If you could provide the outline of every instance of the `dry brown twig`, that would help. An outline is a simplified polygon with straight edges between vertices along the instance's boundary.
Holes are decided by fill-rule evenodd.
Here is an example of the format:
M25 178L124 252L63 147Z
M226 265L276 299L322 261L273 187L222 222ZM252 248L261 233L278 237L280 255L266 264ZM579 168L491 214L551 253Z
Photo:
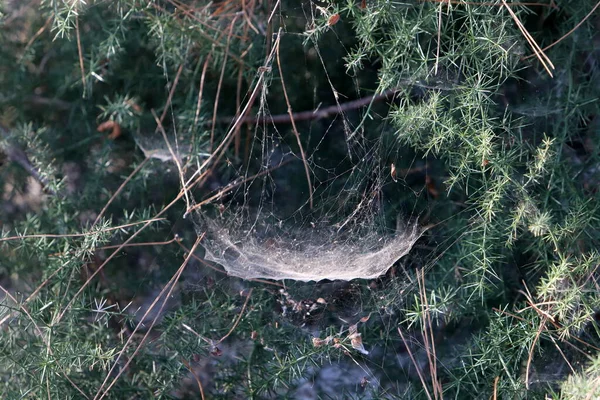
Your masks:
M53 195L57 194L48 187L49 183L32 164L25 152L18 147L8 143L4 147L4 151L9 159L19 165L30 175L41 184L43 188ZM10 131L0 122L0 139L8 139L10 136Z
M411 360L416 370L423 387L428 400L432 400L431 394L430 394L426 383L420 368L413 355L409 345L404 336L401 327L398 327L397 329L400 336L403 342Z
M145 242L135 243L128 244L128 245L124 247L142 247L153 246L151 247L159 246L163 246L177 242L180 242L182 239L176 234L172 239L164 241ZM120 247L120 245L111 245L107 246L97 247L96 250L107 250L114 249Z
M236 114L240 113L242 100L241 96L243 77L244 77L243 70L242 66L240 66L238 72L236 90ZM238 126L235 134L234 145L234 154L237 159L240 151L241 141L241 126ZM244 24L242 42L246 43L249 38L249 28L248 24ZM242 59L249 53L249 48L240 55ZM213 128L215 125L217 120L213 120Z
M440 6L439 5L438 24L437 39L436 58L434 70L434 74L437 75L438 73L439 60L441 44L442 17L442 11L444 3L446 3L447 7L447 12L451 11L450 10L450 1L448 0L442 0Z
M205 396L203 386L201 382L199 377L198 377L189 363L183 358L181 358L181 360L184 365L193 376L198 386L198 387L200 394L202 400L205 400Z
M556 325L556 319L549 313L542 310L539 306L545 303L534 304L533 297L524 281L523 280L523 285L526 291L527 292L519 291L519 292L524 295L530 305L530 306L518 311L519 313L529 308L531 308L537 312L540 317L540 323L535 337L530 347L526 367L526 372L525 381L527 389L529 389L529 376L531 365L533 358L533 352L541 334L546 328L546 323L549 321ZM561 355L574 374L576 372L558 345L550 334L550 337ZM547 302L548 305L554 302Z
M76 14L75 21L76 43L77 41L78 54L81 77L83 94L84 99L86 96L86 85L85 72L83 56L83 51L81 43L79 23L79 15L76 8L75 12Z
M133 178L146 164L151 158L145 158L130 174L111 197L105 205L94 221L91 227L95 226L102 217L108 208L111 203L112 203L125 187Z
M568 32L554 42L547 46L540 50L545 51L551 48L556 45L569 36L583 24L600 6L600 0L585 17ZM536 55L535 54L527 56L523 59L528 59L533 57Z
M394 88L386 90L380 94L369 95L361 98L336 105L325 107L321 109L298 112L292 113L292 116L288 113L268 116L249 116L242 118L241 123L255 124L265 122L275 124L285 124L302 121L312 121L327 118L335 115L366 106L372 103L387 99L394 95L399 90ZM223 117L218 119L218 122L225 123L230 123L236 120L236 117Z
M211 131L210 138L210 145L209 149L212 151L214 143L214 136L220 95L221 93L222 83L224 78L225 68L227 64L226 61L228 57L230 47L231 39L233 32L233 28L237 19L237 14L231 22L230 25L226 43L224 59L220 74L215 97L213 108L213 114Z
M229 54L229 47L231 43L231 37L233 34L233 27L237 18L237 14L233 19L229 25L229 32L227 35L227 43L225 46L225 55L223 63L221 67L221 73L219 76L219 81L217 84L217 93L215 94L215 98L213 108L213 113L212 124L210 132L210 146L209 148L211 152L215 141L215 132L217 117L217 113L219 109L219 99L221 95L221 88L223 84L223 79L225 75L225 68L227 65L226 61Z
M77 234L39 234L25 235L15 236L0 238L0 242L28 239L35 238L64 238L85 237L96 233L103 232L108 232L122 229L130 227L144 223L149 223L161 221L166 220L163 218L152 218L152 219L140 221L136 222L108 228L100 230L96 232L89 232Z
M185 329L189 331L208 344L213 348L216 349L218 345L219 345L231 335L239 323L241 319L246 308L252 293L252 288L246 295L245 294L246 299L232 326L228 332L222 337L219 340L215 341L211 339L205 337L196 332L193 328L184 323L181 324Z
M507 315L533 326L532 322L527 320L512 313L494 307L492 310L498 313ZM577 341L583 345L592 349L600 352L600 348L597 347L577 337L572 338ZM561 340L566 344L570 346L575 350L582 354L586 353L569 342L559 338ZM547 320L556 328L562 328L559 324L549 319ZM552 338L552 336L549 337Z
M233 332L238 325L241 320L245 310L249 302L253 289L250 289L248 293L246 294L246 298L242 307L234 323L228 332L220 339L214 344L214 347L216 347L229 337Z
M51 24L53 20L54 16L53 12L46 20L43 26L31 37L27 43L24 48L23 53L26 53L27 51L31 46L47 29ZM4 23L6 24L6 20Z
M194 122L194 126L198 125L202 101L202 96L204 91L204 87L206 75L208 69L209 63L212 57L211 54L213 53L209 53L204 62L199 84L197 103L195 113Z
M493 389L493 400L497 400L497 393L499 378L501 377L497 376L496 377L494 380Z
M536 334L532 343L529 350L527 362L526 367L526 371L525 378L526 388L529 389L529 384L530 378L529 380L532 358L533 360L533 355L536 345L543 330L544 330L547 318L546 316L543 316L540 321L540 324Z
M555 67L551 61L539 46L535 40L529 33L525 28L509 5L506 2L506 0L501 0L503 5L507 10L515 22L518 28L521 32L531 47L534 53L541 63L544 68L551 77L553 77L552 71Z

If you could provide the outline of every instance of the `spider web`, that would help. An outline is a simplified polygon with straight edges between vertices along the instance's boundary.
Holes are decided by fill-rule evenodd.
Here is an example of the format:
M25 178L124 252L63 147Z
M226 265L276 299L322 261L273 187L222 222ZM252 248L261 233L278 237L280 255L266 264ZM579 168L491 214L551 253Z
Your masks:
M196 201L189 195L188 211L199 235L203 235L204 258L221 266L231 275L246 279L264 278L276 280L288 279L301 281L346 280L378 277L409 252L423 231L410 210L399 210L392 197L403 191L403 182L396 179L390 159L394 160L394 146L390 146L390 130L383 119L372 111L374 91L361 88L357 78L353 82L355 93L349 93L348 87L338 90L329 75L330 71L316 41L312 42L308 52L313 52L323 73L327 78L325 86L332 104L322 105L321 99L314 97L312 113L326 113L325 117L284 124L277 123L281 115L271 115L271 107L282 110L281 101L290 105L287 100L273 99L269 91L274 82L283 86L291 93L294 89L290 83L296 81L283 64L279 72L279 50L282 42L297 34L280 30L276 37L270 54L258 70L253 93L247 95L242 104L258 106L258 112L247 114L244 123L234 117L222 143L229 143L233 133L249 124L249 135L244 162L225 160L226 167L217 180L221 182L213 193L203 198L211 199L210 204ZM169 159L173 152L157 144L137 141L145 154L163 160ZM346 107L341 99L350 95L366 99L360 106ZM219 146L208 159L221 158ZM315 15L305 16L306 20L314 21ZM324 91L315 84L314 91ZM177 143L170 143L171 148L177 148ZM387 109L385 102L379 102L381 106ZM178 150L178 156L187 156Z
M268 116L265 123L254 131L254 165L259 167L252 172L249 166L233 183L244 182L221 204L216 214L202 208L195 213L198 234L204 233L205 258L224 267L229 274L243 278L293 279L302 281L337 280L349 280L357 278L374 278L386 272L394 263L407 254L422 232L417 222L404 220L405 216L387 216L384 186L390 184L376 164L381 154L381 143L360 136L353 143L347 142L343 127L331 127L322 136L333 135L332 130L342 131L329 142L348 152L339 161L331 156L331 151L322 138L308 153L307 158L313 190L313 205L311 209L301 156L292 149L284 132L268 122ZM268 103L262 105L262 112L268 114Z
M322 135L315 145L305 144L308 150L304 160L290 136L290 129L278 127L269 115L269 104L263 95L257 119L265 121L255 127L249 165L233 183L243 182L221 206L217 215L212 215L202 208L196 213L197 231L206 235L203 242L206 251L205 258L224 267L229 274L243 278L293 279L302 281L337 280L349 280L357 278L374 278L386 272L395 262L408 253L422 232L418 224L399 215L390 216L385 206L388 201L383 190L386 185L395 184L381 165L383 136L369 138L359 134L350 139L350 135L361 128L342 112L318 135ZM312 133L310 124L303 124L298 128L301 139L307 137L306 133ZM357 117L364 117L364 110L359 110ZM304 169L309 171L308 177L303 173Z

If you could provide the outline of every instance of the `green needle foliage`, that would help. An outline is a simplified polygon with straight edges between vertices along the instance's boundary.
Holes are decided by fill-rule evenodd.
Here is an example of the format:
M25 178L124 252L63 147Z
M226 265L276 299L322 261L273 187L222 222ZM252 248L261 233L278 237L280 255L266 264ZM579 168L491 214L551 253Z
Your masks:
M68 398L240 398L483 398L595 398L600 396L599 272L600 60L596 0L524 3L513 1L295 1L63 0L3 1L0 5L0 137L3 152L0 257L0 397L9 399ZM298 160L303 145L314 176L343 164L357 134L368 143L383 143L382 155L364 147L364 158L372 157L372 169L360 173L381 184L389 215L408 210L429 228L409 255L379 279L316 283L245 281L211 270L199 251L190 254L198 229L186 206L269 165L271 151L259 133L275 131ZM347 112L313 121L297 120L298 128L269 123L268 116L337 106ZM307 190L304 169L272 185L299 196ZM224 139L230 140L202 182L180 193L182 181L193 180L208 169L203 164ZM394 89L394 95L356 109L343 109L350 100ZM547 71L516 22L519 21L555 66ZM254 122L240 124L233 137L228 130L247 104ZM243 210L257 206L245 198L246 191L227 206ZM361 193L363 186L350 180L340 191ZM221 196L202 209L219 214Z

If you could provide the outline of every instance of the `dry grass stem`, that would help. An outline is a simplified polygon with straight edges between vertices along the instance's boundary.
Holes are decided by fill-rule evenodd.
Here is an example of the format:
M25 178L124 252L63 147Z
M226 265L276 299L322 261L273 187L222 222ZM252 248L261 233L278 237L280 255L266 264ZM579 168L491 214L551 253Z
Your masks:
M545 52L545 51L551 48L556 45L569 36L581 26L589 17L593 15L593 14L600 6L600 0L585 17L570 30L565 34L555 41L549 45L540 50ZM531 55L524 57L524 59L528 59L536 55L534 54L535 55Z
M534 39L525 28L511 8L508 5L505 0L501 0L503 4L515 22L518 28L521 32L527 41L530 45L534 53L541 63L544 68L551 77L553 77L552 70L555 68L551 61L542 50L539 46Z

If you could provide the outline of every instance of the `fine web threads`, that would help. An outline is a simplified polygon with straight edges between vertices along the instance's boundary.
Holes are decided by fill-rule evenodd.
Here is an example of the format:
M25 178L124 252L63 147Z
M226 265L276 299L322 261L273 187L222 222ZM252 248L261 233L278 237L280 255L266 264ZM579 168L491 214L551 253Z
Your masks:
M250 234L236 237L226 228L221 228L212 222L205 224L207 233L204 243L206 253L204 258L223 266L230 275L246 279L254 279L258 278L280 280L286 279L304 281L367 279L375 278L385 273L395 262L408 253L423 232L422 228L416 223L411 224L403 231L387 237L376 233L366 234L344 240L334 232L328 235L321 232L316 234L308 228L305 233L296 231L294 235L278 236L266 239ZM297 238L304 236L305 240L299 242Z

